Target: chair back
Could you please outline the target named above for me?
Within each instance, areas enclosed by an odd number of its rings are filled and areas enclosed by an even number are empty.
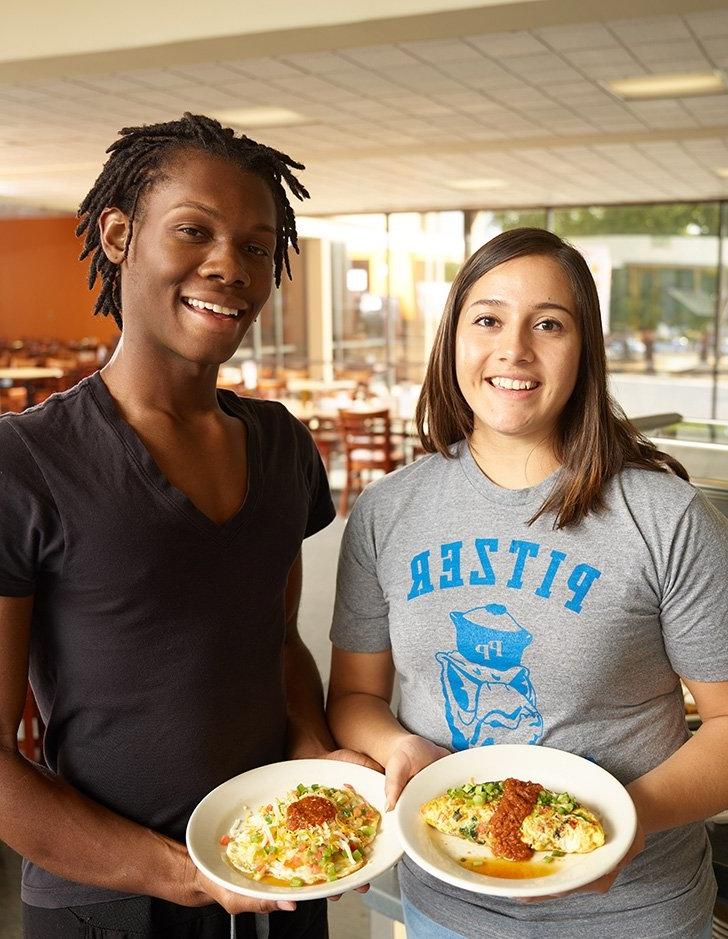
[[[339,427],[344,451],[347,462],[379,469],[389,472],[396,468],[397,463],[392,444],[391,422],[389,409],[371,410],[359,410],[339,409]]]

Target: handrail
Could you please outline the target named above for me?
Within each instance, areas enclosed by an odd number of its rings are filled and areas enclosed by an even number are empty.
[[[683,416],[677,413],[666,413],[662,414],[648,415],[639,417],[629,418],[632,425],[638,430],[643,432],[665,427],[673,424],[682,422]]]

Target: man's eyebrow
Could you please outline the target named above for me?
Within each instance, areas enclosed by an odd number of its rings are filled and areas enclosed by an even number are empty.
[[[549,301],[545,301],[540,303],[533,305],[532,309],[536,311],[555,310],[560,310],[568,314],[570,317],[575,318],[574,314],[569,308],[557,303]],[[507,306],[508,304],[496,298],[480,298],[470,303],[467,309],[477,305],[481,305],[496,308],[502,308]]]
[[[217,220],[223,217],[222,213],[211,207],[202,203],[194,201],[187,201],[173,205],[170,211],[172,211],[183,208],[192,208],[202,212]],[[258,230],[274,234],[276,234],[276,229],[273,227],[264,223],[261,223],[256,225],[252,226],[254,230]]]

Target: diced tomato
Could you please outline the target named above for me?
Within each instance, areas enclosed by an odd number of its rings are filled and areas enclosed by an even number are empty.
[[[231,839],[228,835],[223,835],[220,839],[220,844],[222,845],[226,845],[230,843]]]

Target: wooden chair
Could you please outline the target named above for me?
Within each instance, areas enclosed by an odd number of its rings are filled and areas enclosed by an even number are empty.
[[[303,419],[310,432],[318,450],[328,474],[331,468],[331,456],[341,451],[341,440],[337,420],[333,418],[323,417],[315,415],[307,419]]]
[[[339,427],[346,467],[345,481],[341,494],[339,510],[342,515],[348,512],[350,496],[352,492],[360,493],[363,487],[363,474],[375,471],[388,473],[405,463],[404,451],[394,445],[389,410],[353,410],[341,409],[339,413]]]
[[[18,739],[20,751],[29,759],[35,762],[42,762],[42,744],[44,728],[30,685],[28,685],[25,704],[21,721]]]

